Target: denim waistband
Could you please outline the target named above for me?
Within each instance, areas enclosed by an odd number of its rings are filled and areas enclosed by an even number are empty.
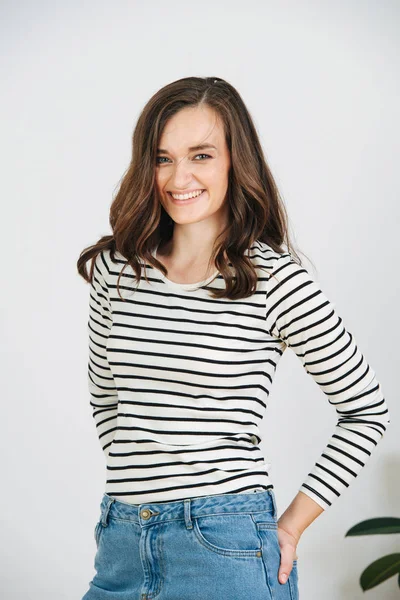
[[[166,521],[184,519],[189,527],[191,517],[229,513],[248,512],[246,513],[270,512],[272,517],[276,519],[277,511],[275,496],[272,489],[253,493],[229,493],[209,496],[189,498],[176,501],[143,503],[138,505],[126,503],[104,493],[101,503],[101,519],[103,526],[107,526],[109,516],[116,518],[132,521],[143,527]]]

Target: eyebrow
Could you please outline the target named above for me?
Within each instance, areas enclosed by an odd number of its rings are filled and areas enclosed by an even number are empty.
[[[201,150],[209,148],[213,148],[213,149],[217,150],[216,146],[215,146],[211,144],[199,144],[201,145],[192,146],[188,148],[189,152],[194,151]],[[164,149],[158,148],[157,151],[157,153],[161,153],[168,154],[168,151]]]

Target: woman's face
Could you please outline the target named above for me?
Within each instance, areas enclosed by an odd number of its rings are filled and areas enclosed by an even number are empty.
[[[211,218],[220,220],[222,228],[226,224],[227,206],[225,201],[228,187],[228,176],[231,163],[229,150],[226,144],[223,126],[214,110],[204,105],[200,107],[192,107],[184,108],[172,117],[165,126],[159,142],[156,163],[156,182],[162,205],[175,223],[179,224],[192,223]],[[174,202],[170,192],[181,194],[204,190],[200,196],[188,201]],[[205,146],[195,149],[190,149],[201,144]]]

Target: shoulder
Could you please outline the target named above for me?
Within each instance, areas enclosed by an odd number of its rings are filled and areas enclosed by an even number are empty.
[[[286,264],[294,261],[293,257],[290,252],[285,251],[281,252],[275,251],[268,243],[257,240],[249,250],[249,256],[256,265],[271,274],[277,271]]]
[[[312,284],[316,285],[317,281],[308,268],[298,262],[290,251],[280,252],[276,251],[266,243],[257,241],[253,247],[258,247],[256,254],[259,265],[266,273],[268,281],[267,289],[269,293],[278,291],[278,287],[284,293],[297,288],[298,289]]]
[[[110,254],[110,250],[100,250],[94,258],[94,273],[101,275],[105,279],[107,274],[109,273]]]
[[[103,284],[107,286],[110,281],[113,277],[114,273],[116,270],[115,256],[113,261],[110,249],[104,249],[100,251],[96,254],[94,258],[93,277],[95,277]]]
[[[134,277],[134,273],[125,256],[116,250],[112,251],[111,249],[103,249],[95,256],[94,261],[93,276],[101,286],[103,289],[107,289],[111,292],[118,289],[118,286],[121,285],[121,281],[127,283],[127,290],[129,293],[131,279]],[[120,276],[123,279],[120,281]]]

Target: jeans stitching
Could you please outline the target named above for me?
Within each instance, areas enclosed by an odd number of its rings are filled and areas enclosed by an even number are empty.
[[[95,539],[97,547],[99,546],[100,539],[103,528],[102,525],[101,520],[99,520],[95,528]]]

